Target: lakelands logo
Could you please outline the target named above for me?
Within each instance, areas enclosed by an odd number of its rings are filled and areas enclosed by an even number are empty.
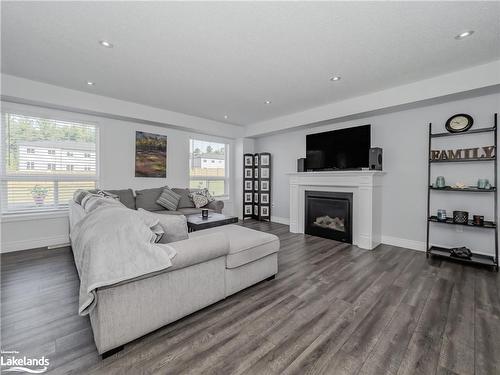
[[[35,358],[27,356],[20,356],[18,351],[3,351],[2,349],[0,358],[1,372],[25,372],[34,374],[38,374],[43,373],[47,371],[50,364],[49,359],[44,356]]]

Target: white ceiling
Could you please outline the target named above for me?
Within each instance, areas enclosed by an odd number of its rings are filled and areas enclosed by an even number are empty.
[[[30,79],[229,123],[247,125],[353,97],[458,70],[500,58],[500,2],[199,2],[3,2],[1,6],[2,72]],[[471,37],[458,41],[453,37],[465,30],[476,30]],[[103,39],[111,41],[116,48],[106,50],[97,43]],[[328,79],[335,74],[343,77],[339,82],[332,82]],[[86,80],[96,82],[92,88],[86,85]],[[273,101],[270,105],[263,104],[266,99]]]

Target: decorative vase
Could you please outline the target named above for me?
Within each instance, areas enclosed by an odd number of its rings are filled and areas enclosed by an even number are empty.
[[[447,217],[446,214],[446,210],[444,209],[438,209],[437,212],[437,220],[440,221],[446,221]]]
[[[477,226],[483,226],[484,224],[484,216],[482,215],[473,215],[473,224]]]
[[[44,203],[44,201],[45,197],[43,196],[34,196],[33,198],[36,204],[39,205],[43,205]]]
[[[447,185],[445,185],[445,180],[444,176],[439,176],[436,178],[435,187],[438,188],[443,188]]]
[[[488,179],[479,179],[477,185],[478,188],[481,189],[487,189],[487,186],[492,186],[489,183]]]
[[[457,224],[467,224],[468,220],[468,212],[464,211],[453,211],[453,222]]]

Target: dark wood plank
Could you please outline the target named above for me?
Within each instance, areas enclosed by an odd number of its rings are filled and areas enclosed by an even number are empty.
[[[189,373],[218,374],[450,374],[498,374],[500,367],[500,315],[499,274],[434,259],[427,260],[423,253],[381,244],[375,251],[365,251],[354,246],[312,236],[290,233],[286,225],[249,220],[239,224],[280,236],[279,272],[275,280],[262,282],[213,305],[125,345],[124,350],[103,360],[96,351],[88,317],[77,316],[79,282],[70,248],[31,250],[1,255],[1,329],[3,350],[18,350],[27,355],[45,355],[52,361],[48,373],[141,374]]]

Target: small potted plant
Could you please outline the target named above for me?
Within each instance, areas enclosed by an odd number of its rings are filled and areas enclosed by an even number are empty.
[[[44,200],[48,194],[48,189],[40,185],[36,185],[32,188],[31,193],[34,200],[37,205],[43,205],[44,201]]]

